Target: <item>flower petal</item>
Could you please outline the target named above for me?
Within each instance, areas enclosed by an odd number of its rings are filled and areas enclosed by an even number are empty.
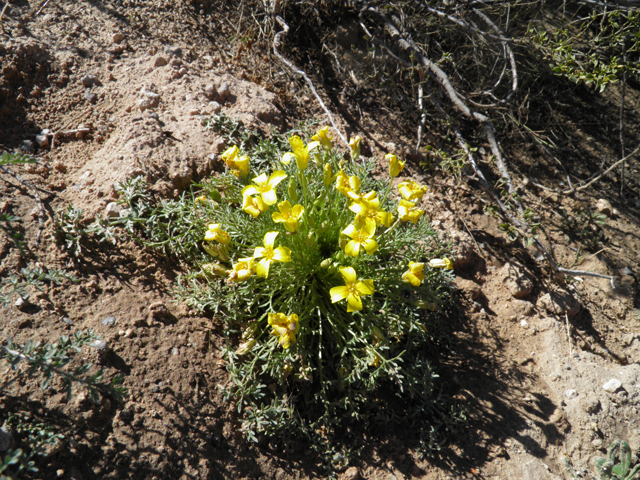
[[[264,240],[264,244],[265,248],[269,249],[273,249],[275,240],[278,235],[278,232],[274,231],[270,231],[265,234]],[[255,259],[255,254],[254,257]]]
[[[352,241],[348,242],[346,246],[345,247],[345,254],[351,256],[355,258],[359,256],[360,243],[352,240]]]
[[[369,279],[370,280],[364,280],[356,284],[356,288],[360,295],[371,295],[375,292],[374,287],[373,280]]]
[[[357,280],[357,276],[355,270],[351,267],[340,267],[339,269],[342,276],[344,280],[346,285],[352,284],[356,282]]]
[[[349,313],[354,311],[358,311],[362,310],[362,301],[361,301],[359,296],[353,295],[349,295],[347,299],[348,305],[347,312]]]
[[[338,286],[330,289],[330,294],[332,302],[333,303],[335,303],[348,297],[349,295],[349,288],[346,286]]]
[[[290,262],[291,260],[291,251],[289,248],[281,246],[282,247],[278,247],[274,250],[273,259],[282,262]]]

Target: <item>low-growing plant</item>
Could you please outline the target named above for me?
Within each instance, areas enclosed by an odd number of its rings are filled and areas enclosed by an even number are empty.
[[[634,480],[640,473],[640,464],[632,466],[637,460],[632,458],[631,449],[627,442],[616,438],[608,448],[606,457],[602,457],[596,456],[594,460],[597,472],[597,477],[590,472],[590,476],[599,480]],[[567,472],[573,479],[577,479],[578,475],[575,471],[568,459],[564,456],[563,461]]]
[[[18,296],[22,297],[24,300],[28,300],[30,295],[29,287],[33,287],[38,290],[42,291],[42,287],[47,283],[58,284],[65,280],[76,282],[77,278],[71,274],[63,270],[51,269],[46,270],[39,266],[32,268],[22,268],[18,274],[13,273],[3,279],[0,288],[0,302],[6,306],[10,301]]]
[[[13,441],[23,448],[10,448],[0,459],[0,480],[16,479],[24,472],[38,472],[34,458],[39,457],[46,457],[49,449],[55,447],[64,436],[55,432],[53,427],[24,415],[9,414],[3,425],[3,429],[11,432]]]
[[[69,399],[72,397],[74,384],[80,385],[88,391],[90,398],[97,403],[100,397],[100,392],[107,393],[116,400],[120,401],[127,396],[127,390],[122,386],[123,376],[119,374],[110,380],[106,380],[104,369],[98,369],[89,374],[93,364],[82,362],[71,370],[67,368],[84,346],[97,346],[100,339],[89,329],[70,336],[61,336],[56,343],[28,342],[22,345],[14,343],[11,339],[7,340],[5,345],[0,345],[0,360],[7,363],[10,368],[14,373],[13,378],[7,378],[0,386],[0,390],[4,391],[17,380],[23,381],[36,375],[41,376],[41,389],[48,389],[54,376],[60,379]]]
[[[83,252],[83,247],[86,248],[88,242],[92,240],[98,243],[108,242],[112,244],[116,244],[116,238],[113,227],[110,223],[97,217],[89,226],[83,218],[83,210],[69,205],[66,210],[57,214],[54,220],[56,229],[54,236],[59,243],[63,244],[67,251],[78,257],[82,256]]]
[[[307,143],[297,135],[289,136],[290,152],[282,152],[275,143],[270,147],[278,156],[256,167],[236,144],[221,154],[229,171],[202,184],[191,208],[197,212],[200,248],[195,271],[181,279],[180,297],[193,307],[222,314],[226,320],[227,347],[224,354],[231,380],[224,390],[225,399],[233,400],[243,419],[242,430],[251,441],[275,437],[286,443],[305,438],[334,464],[341,464],[358,442],[345,441],[352,429],[374,422],[411,425],[422,436],[424,450],[431,453],[440,446],[439,432],[422,435],[428,430],[448,430],[464,421],[461,411],[452,412],[437,386],[437,375],[431,366],[429,349],[435,345],[441,327],[438,322],[451,308],[449,282],[453,279],[448,245],[438,236],[418,205],[427,188],[409,179],[393,188],[393,181],[404,168],[404,162],[388,154],[389,177],[380,180],[371,176],[375,163],[360,158],[360,138],[352,139],[348,157],[333,146],[331,133],[324,126]]]

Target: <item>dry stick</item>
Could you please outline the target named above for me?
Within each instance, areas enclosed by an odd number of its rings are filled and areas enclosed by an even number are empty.
[[[3,19],[4,14],[9,5],[9,0],[7,0],[5,4],[5,5],[0,13],[0,27],[2,31],[3,34],[5,34],[4,24]]]
[[[384,23],[387,30],[397,41],[400,47],[404,50],[408,50],[415,55],[422,64],[425,67],[433,73],[439,83],[446,92],[452,102],[466,116],[477,121],[483,125],[488,140],[493,154],[496,160],[496,164],[501,175],[505,180],[510,194],[515,197],[515,189],[513,185],[498,144],[495,137],[495,132],[489,118],[479,112],[473,111],[468,106],[463,100],[451,83],[447,74],[437,65],[425,56],[422,53],[411,39],[405,39],[397,26],[383,14],[376,9],[371,7],[365,7],[360,13],[360,19],[365,14],[377,17]],[[524,211],[524,208],[515,198],[514,200],[521,215]]]
[[[587,184],[568,190],[562,192],[564,195],[569,194],[583,190],[587,188],[599,180],[604,176],[614,169],[620,164],[627,161],[631,157],[635,155],[640,149],[640,144],[635,150],[625,157],[619,160],[595,178],[588,182]]]
[[[363,13],[368,13],[381,19],[390,33],[398,42],[404,50],[411,50],[420,60],[423,65],[433,72],[453,103],[467,116],[476,119],[483,124],[493,152],[496,157],[497,164],[502,176],[507,179],[508,185],[513,189],[508,171],[505,166],[499,151],[492,124],[487,117],[477,112],[472,112],[462,100],[450,82],[447,74],[423,55],[412,42],[403,38],[398,28],[383,15],[373,8],[367,7],[360,12],[361,21]],[[459,144],[465,151],[474,171],[480,180],[483,187],[494,199],[505,216],[510,220],[512,224],[530,234],[530,226],[511,213],[491,187],[476,163],[458,127],[454,123],[454,130]],[[565,274],[591,276],[609,279],[612,286],[615,290],[614,276],[608,276],[592,272],[566,269],[559,267],[552,254],[537,238],[532,237],[534,243],[544,256],[554,270]],[[450,118],[448,114],[439,105],[434,97],[430,96],[440,111]],[[520,213],[524,211],[523,205],[517,202]]]
[[[276,16],[275,19],[280,24],[283,29],[274,36],[274,52],[278,58],[294,72],[303,77],[328,117],[330,122],[344,144],[345,147],[348,147],[349,143],[336,125],[330,112],[327,108],[317,92],[311,79],[307,76],[305,72],[297,68],[289,61],[285,57],[279,53],[278,48],[282,42],[281,37],[289,32],[289,27],[280,16]]]
[[[31,191],[36,201],[38,210],[38,229],[34,243],[34,247],[38,248],[40,243],[40,239],[45,226],[45,210],[41,199],[37,191],[36,187],[16,173],[7,167],[0,164],[0,168],[6,173],[11,175],[26,188]]]

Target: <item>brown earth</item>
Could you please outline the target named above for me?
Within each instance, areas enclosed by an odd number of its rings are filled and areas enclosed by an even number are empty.
[[[57,135],[34,149],[38,163],[0,172],[0,212],[18,216],[29,249],[23,256],[5,234],[0,235],[0,276],[6,294],[10,276],[25,268],[62,269],[79,279],[31,291],[26,307],[15,307],[16,295],[0,311],[1,332],[18,343],[34,340],[49,341],[89,327],[97,331],[112,349],[106,354],[85,350],[86,360],[105,367],[110,375],[123,372],[131,397],[120,405],[104,397],[97,407],[81,392],[68,403],[57,382],[43,392],[34,380],[5,389],[0,398],[0,422],[10,413],[23,412],[49,423],[65,436],[42,463],[33,478],[308,478],[324,476],[319,460],[303,448],[290,452],[247,443],[240,434],[233,405],[223,402],[218,387],[225,384],[220,319],[200,316],[173,299],[171,287],[183,267],[175,260],[120,236],[114,245],[87,244],[80,255],[71,254],[54,239],[54,217],[70,206],[83,209],[85,223],[105,214],[106,206],[117,198],[114,184],[142,174],[158,194],[175,198],[192,183],[222,169],[219,157],[225,142],[202,126],[202,119],[219,111],[265,133],[323,113],[302,81],[289,76],[264,45],[248,46],[224,19],[224,7],[206,2],[196,6],[182,2],[53,2],[28,21],[17,21],[33,10],[26,2],[11,3],[5,15],[0,47],[0,147],[12,152],[46,128]],[[619,196],[617,180],[611,176],[580,194],[561,195],[564,178],[552,162],[513,139],[504,146],[517,161],[514,176],[524,199],[541,218],[543,243],[554,245],[556,258],[564,266],[618,277],[613,287],[607,279],[571,275],[563,285],[553,281],[538,253],[504,237],[495,218],[482,213],[487,202],[473,180],[425,173],[414,158],[405,172],[431,188],[423,205],[435,226],[452,239],[457,249],[457,287],[465,308],[450,356],[442,360],[441,381],[467,409],[469,423],[462,438],[451,438],[436,460],[421,459],[397,437],[373,442],[342,476],[372,479],[442,478],[564,479],[561,457],[567,455],[578,469],[589,468],[615,437],[628,440],[636,453],[640,453],[640,304],[637,281],[640,247],[637,159],[629,164],[627,200]],[[414,135],[402,113],[365,102],[356,108],[320,89],[338,114],[339,128],[364,137],[367,155],[382,157],[388,150],[407,155]],[[602,130],[582,131],[568,109],[557,108],[567,136],[562,152],[575,182],[594,173],[580,168],[574,157],[617,158]],[[604,225],[572,224],[563,218],[562,208],[577,220],[581,211],[595,210],[598,199],[609,200],[615,208],[603,207]],[[611,96],[575,99],[584,115],[597,108],[614,118],[618,107],[615,90]],[[638,92],[629,88],[627,104],[637,132]],[[604,391],[603,385],[614,377],[623,383],[615,392]],[[2,364],[0,382],[11,378],[11,369]],[[339,38],[330,38],[332,48],[340,52]],[[41,198],[44,211],[39,212],[36,194]],[[102,325],[112,315],[115,325]]]

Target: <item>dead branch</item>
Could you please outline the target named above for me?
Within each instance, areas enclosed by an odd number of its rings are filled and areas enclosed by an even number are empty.
[[[329,119],[330,122],[342,141],[345,147],[348,147],[348,142],[333,120],[333,117],[317,92],[313,83],[306,73],[296,67],[281,54],[278,49],[282,43],[282,37],[288,33],[289,27],[280,16],[276,16],[275,19],[280,24],[283,29],[274,36],[274,52],[277,57],[295,73],[303,77]]]
[[[578,187],[563,191],[562,194],[571,194],[575,192],[581,191],[589,187],[618,166],[620,164],[625,162],[637,153],[640,149],[640,144],[635,150],[625,157],[619,160],[599,175],[587,183]]]
[[[367,14],[375,17],[384,23],[385,28],[403,50],[408,51],[417,58],[424,67],[433,73],[437,82],[444,90],[451,101],[464,115],[477,121],[483,126],[499,171],[506,182],[510,193],[515,193],[509,174],[500,151],[493,126],[489,118],[481,113],[471,110],[451,83],[447,74],[438,66],[425,56],[412,40],[404,37],[394,19],[389,19],[372,7],[365,7],[360,13],[361,24],[369,37],[378,43],[383,45],[386,50],[391,53],[390,49],[381,41],[377,39],[371,34],[364,24],[363,16]],[[526,221],[520,219],[511,212],[491,187],[478,166],[459,128],[455,122],[451,122],[459,145],[463,149],[476,176],[485,190],[493,199],[509,222],[521,231],[531,235],[531,228]],[[590,276],[609,279],[615,290],[614,277],[586,271],[564,269],[558,265],[551,251],[545,247],[539,239],[532,235],[533,243],[542,253],[554,272],[571,275]],[[431,95],[430,98],[436,107],[447,119],[451,121],[450,117],[442,107],[435,96]],[[512,89],[517,88],[517,75],[515,71],[515,61],[511,53],[511,60],[514,66],[514,74]],[[524,208],[521,203],[513,198],[521,216],[524,212]],[[484,17],[489,25],[494,25],[488,18]],[[401,64],[408,63],[402,60]]]

